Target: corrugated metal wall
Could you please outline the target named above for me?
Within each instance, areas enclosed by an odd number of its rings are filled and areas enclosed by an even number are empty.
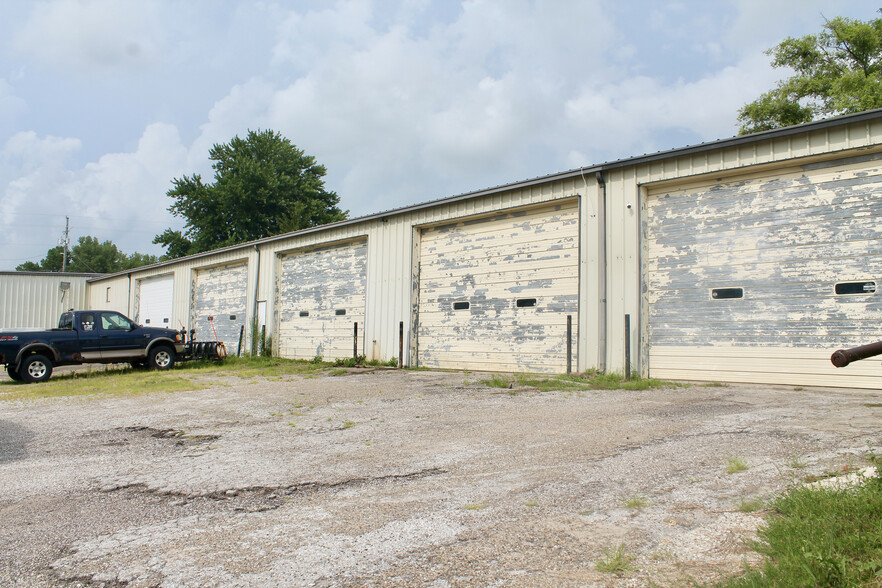
[[[864,152],[882,150],[882,113],[866,120],[792,132],[787,135],[770,134],[606,165],[600,171],[601,183],[593,171],[580,170],[512,186],[377,217],[241,246],[93,282],[90,299],[95,306],[131,312],[133,295],[128,280],[175,272],[174,321],[188,321],[193,273],[200,268],[246,258],[248,263],[247,314],[253,317],[255,300],[267,301],[268,328],[278,324],[275,293],[280,252],[348,239],[368,239],[365,332],[366,355],[371,359],[386,359],[398,354],[398,322],[405,322],[405,362],[410,362],[414,286],[412,276],[418,250],[419,228],[434,223],[581,196],[579,351],[578,370],[601,366],[612,372],[624,369],[625,348],[624,315],[631,315],[631,354],[634,366],[646,373],[646,321],[643,311],[641,261],[641,211],[648,188],[729,180],[743,174],[756,174]],[[424,198],[425,194],[414,194],[415,202]],[[109,303],[104,288],[111,287]]]
[[[0,328],[6,329],[21,328],[49,328],[56,327],[61,313],[71,308],[85,309],[88,301],[86,281],[89,275],[75,274],[16,272],[0,273]]]

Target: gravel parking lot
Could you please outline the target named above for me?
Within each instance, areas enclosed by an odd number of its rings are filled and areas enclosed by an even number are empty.
[[[744,508],[756,499],[768,499],[803,477],[861,464],[868,447],[879,447],[882,401],[878,392],[762,386],[693,386],[642,391],[550,392],[485,387],[485,375],[420,371],[351,371],[345,375],[275,379],[202,376],[211,386],[197,391],[135,396],[5,400],[3,395],[17,386],[3,382],[0,393],[0,586],[613,586],[680,585],[736,573],[749,555],[743,545],[767,513]],[[617,547],[633,560],[621,576],[596,569]],[[727,474],[727,465],[737,457],[748,469]]]

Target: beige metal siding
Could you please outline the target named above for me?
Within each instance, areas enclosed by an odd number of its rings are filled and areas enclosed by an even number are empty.
[[[199,340],[218,340],[224,342],[229,356],[237,353],[242,325],[247,327],[248,321],[246,313],[247,301],[247,263],[199,269],[196,273],[193,292],[191,324],[196,330],[196,335]],[[247,351],[246,342],[243,338],[243,351]]]
[[[86,276],[55,273],[51,274],[37,274],[22,272],[0,274],[0,328],[6,329],[23,328],[49,328],[56,327],[61,313],[71,308],[84,309],[88,302]]]
[[[866,365],[837,370],[828,361],[833,350],[879,340],[879,318],[882,314],[882,213],[882,161],[876,155],[807,165],[800,172],[751,177],[698,187],[649,193],[646,206],[646,292],[650,375],[667,378],[822,385],[865,386],[872,371]],[[835,295],[836,282],[876,281],[880,291],[857,295]],[[743,288],[743,298],[713,299],[713,288]]]
[[[329,360],[353,357],[354,324],[360,325],[358,355],[364,354],[364,322],[367,242],[362,241],[292,253],[281,257],[278,301],[279,307],[279,322],[278,335],[279,353],[283,358],[312,359],[317,356]]]
[[[427,229],[422,233],[419,272],[418,341],[419,364],[430,367],[561,373],[567,368],[566,344],[567,316],[572,317],[573,347],[571,361],[575,358],[578,333],[579,220],[577,202],[571,202],[550,207],[501,213],[488,217],[464,220]],[[536,299],[535,307],[518,307],[518,300]],[[469,304],[468,308],[456,309],[456,303]]]

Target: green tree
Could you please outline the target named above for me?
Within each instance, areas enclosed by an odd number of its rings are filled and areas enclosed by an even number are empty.
[[[325,168],[277,132],[267,131],[249,131],[245,138],[234,137],[228,144],[214,144],[209,154],[214,172],[214,183],[204,183],[199,174],[172,179],[173,187],[166,194],[175,200],[168,210],[186,220],[184,232],[169,229],[155,237],[153,242],[161,244],[166,248],[166,258],[172,258],[346,219],[349,213],[338,208],[339,198],[335,193],[326,191],[324,185]]]
[[[113,273],[147,265],[157,262],[157,257],[149,254],[143,254],[136,252],[129,256],[119,250],[117,246],[110,241],[99,242],[97,238],[89,236],[79,237],[77,244],[73,246],[68,257],[67,271],[77,273]],[[38,264],[34,262],[26,262],[16,267],[16,271],[35,271],[58,272],[62,271],[62,246],[57,246],[50,249],[44,259]]]
[[[39,263],[27,261],[17,266],[15,271],[33,271],[56,272],[60,272],[63,264],[63,251],[62,246],[57,246],[48,250],[46,255]]]
[[[858,112],[882,107],[882,17],[864,22],[842,17],[825,22],[822,33],[798,38],[788,38],[765,53],[772,56],[772,67],[792,69],[796,74],[778,83],[776,88],[765,93],[739,110],[740,135],[798,124],[825,117]]]

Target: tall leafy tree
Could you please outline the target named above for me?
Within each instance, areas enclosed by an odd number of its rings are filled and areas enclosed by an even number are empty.
[[[776,88],[765,93],[739,111],[740,134],[744,134],[798,124],[829,116],[852,113],[882,107],[882,18],[866,21],[839,17],[825,22],[822,33],[796,38],[788,38],[766,53],[772,57],[772,67],[791,69],[795,74],[780,82]]]
[[[324,188],[325,168],[275,131],[249,131],[244,139],[235,136],[228,144],[214,144],[209,154],[214,172],[214,183],[205,183],[199,174],[172,179],[173,187],[166,194],[175,200],[168,210],[186,221],[184,232],[169,229],[154,238],[154,242],[166,247],[166,257],[171,258],[346,219],[349,213],[338,208],[339,197]]]
[[[118,249],[116,245],[110,241],[99,242],[97,238],[89,236],[79,237],[77,244],[72,247],[68,260],[66,271],[78,273],[112,273],[132,269],[157,262],[157,256],[135,252],[129,256]],[[16,267],[16,271],[35,271],[58,272],[62,271],[63,260],[62,246],[57,246],[49,249],[46,256],[40,263],[26,262]]]

